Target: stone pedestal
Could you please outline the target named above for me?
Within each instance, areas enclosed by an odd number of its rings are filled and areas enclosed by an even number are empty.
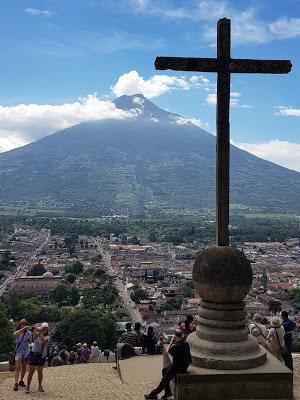
[[[266,363],[261,366],[249,369],[233,370],[225,370],[209,369],[198,367],[191,365],[186,373],[177,375],[177,377],[171,381],[171,389],[173,394],[174,400],[231,400],[236,399],[240,400],[244,399],[251,400],[265,399],[272,400],[293,400],[293,373],[267,351]],[[164,355],[164,366],[168,366],[171,361],[170,356]]]
[[[246,315],[244,299],[251,287],[252,279],[251,265],[243,253],[232,247],[219,247],[215,246],[202,252],[195,262],[193,273],[193,279],[196,290],[202,298],[198,311],[198,324],[196,332],[189,335],[187,340],[190,346],[194,366],[213,369],[234,370],[258,367],[266,362],[266,350],[259,345],[255,338],[249,335],[246,325]]]

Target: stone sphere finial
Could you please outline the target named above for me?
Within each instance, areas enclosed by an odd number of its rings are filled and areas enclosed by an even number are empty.
[[[193,278],[195,289],[202,299],[210,302],[219,303],[232,303],[241,302],[249,292],[252,282],[252,269],[249,261],[243,253],[235,248],[227,246],[214,246],[203,251],[196,259],[193,270]]]

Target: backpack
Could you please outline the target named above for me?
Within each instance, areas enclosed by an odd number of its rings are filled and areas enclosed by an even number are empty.
[[[252,326],[251,333],[254,337],[258,337],[258,336],[262,335],[262,331],[260,327],[256,325],[253,328]]]
[[[75,356],[74,351],[71,351],[69,355],[69,361],[70,363],[74,363],[75,359]]]
[[[58,357],[59,365],[62,366],[63,365],[63,361],[61,357],[59,355]]]

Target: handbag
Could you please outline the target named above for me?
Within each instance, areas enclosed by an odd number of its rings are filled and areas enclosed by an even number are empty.
[[[36,352],[30,351],[28,355],[25,360],[26,360],[27,364],[32,365],[36,365],[34,366],[41,365],[42,361],[42,354]]]
[[[278,335],[276,328],[275,330],[277,337],[279,345],[281,352],[282,357],[284,361],[284,362],[288,359],[289,353],[287,347],[285,345],[282,347],[281,347]]]
[[[15,359],[16,351],[20,345],[24,338],[26,331],[26,329],[24,332],[21,340],[16,347],[11,356],[9,360],[9,364],[13,366],[15,365]]]
[[[29,353],[25,360],[29,365],[41,366],[42,364],[42,359],[43,359],[42,355],[44,347],[44,343],[43,342],[41,353],[39,353],[31,351]]]

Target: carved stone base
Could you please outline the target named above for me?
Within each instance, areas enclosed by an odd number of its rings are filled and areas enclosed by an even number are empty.
[[[194,366],[212,369],[220,369],[227,370],[232,369],[237,370],[257,367],[263,365],[266,361],[266,349],[260,346],[255,338],[248,334],[248,330],[245,326],[245,320],[246,312],[244,308],[245,303],[243,302],[229,304],[219,303],[214,303],[201,300],[200,303],[198,320],[199,324],[196,331],[188,336],[187,340],[190,346]]]

